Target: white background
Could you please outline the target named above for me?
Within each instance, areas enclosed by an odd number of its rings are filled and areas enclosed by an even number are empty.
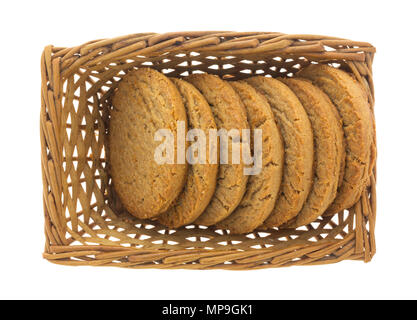
[[[415,98],[417,90],[416,67],[417,42],[415,38],[416,19],[412,1],[260,1],[121,1],[3,1],[0,10],[1,58],[0,169],[1,206],[0,231],[0,298],[52,298],[199,299],[214,299],[373,298],[417,298],[417,251],[415,246],[417,229],[416,148],[417,107]],[[186,30],[278,31],[288,33],[322,34],[370,42],[377,48],[374,70],[378,140],[378,180],[377,253],[371,263],[347,261],[328,266],[300,267],[238,272],[222,271],[195,271],[127,270],[115,268],[67,267],[51,264],[41,258],[44,243],[39,131],[40,89],[40,55],[45,45],[74,46],[90,40],[140,32],[168,32]]]

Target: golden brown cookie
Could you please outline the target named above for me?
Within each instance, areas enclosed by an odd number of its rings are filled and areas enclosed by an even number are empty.
[[[369,103],[368,96],[366,88],[364,86],[360,85],[363,95],[364,98],[368,103],[372,128],[371,129],[371,142],[370,157],[368,171],[369,176],[371,175],[373,170],[375,166],[377,154],[376,141],[376,128],[374,112]],[[356,79],[355,77],[355,81],[357,81]],[[358,84],[360,84],[359,81]],[[367,85],[366,82],[365,85]]]
[[[110,112],[109,139],[110,168],[115,190],[127,211],[139,218],[152,218],[167,210],[180,193],[185,183],[187,164],[158,164],[154,159],[155,150],[162,142],[153,140],[158,129],[167,129],[171,131],[174,137],[174,156],[177,152],[176,138],[177,132],[177,121],[183,121],[187,130],[187,122],[185,110],[180,94],[174,84],[163,74],[151,69],[144,68],[128,73],[119,84],[112,99],[113,108]]]
[[[265,221],[264,226],[269,227],[274,227],[282,225],[297,215],[302,208],[311,188],[313,173],[313,135],[311,125],[305,110],[296,96],[286,85],[275,79],[258,76],[244,80],[265,96],[270,105],[276,121],[280,127],[283,139],[285,152],[284,157],[284,170],[280,193],[275,206],[271,214]]]
[[[284,149],[281,134],[278,129],[272,112],[267,100],[252,87],[243,81],[229,83],[239,95],[247,111],[249,125],[253,133],[255,129],[262,130],[262,170],[256,174],[249,176],[246,192],[240,204],[231,215],[216,225],[223,229],[229,229],[232,234],[239,234],[252,232],[256,228],[264,222],[271,212],[275,205],[281,183],[283,169]]]
[[[209,148],[207,148],[205,158],[203,162],[207,163],[197,163],[190,165],[187,175],[187,180],[184,189],[173,206],[169,210],[158,217],[159,222],[169,227],[176,228],[191,223],[198,218],[207,206],[211,199],[215,190],[217,178],[218,163],[208,164],[209,156]],[[188,82],[177,79],[171,79],[178,89],[181,95],[187,114],[189,130],[197,129],[202,130],[206,137],[209,137],[209,129],[216,129],[214,117],[206,100],[196,88]]]
[[[206,74],[194,74],[185,79],[195,86],[202,94],[210,105],[218,130],[223,129],[228,130],[235,129],[240,130],[248,128],[248,124],[245,109],[238,95],[228,83],[217,76]],[[229,216],[239,204],[245,192],[248,178],[244,173],[244,165],[242,160],[239,164],[232,164],[231,158],[231,138],[229,138],[229,160],[227,164],[220,164],[218,173],[216,190],[211,201],[205,210],[195,222],[195,223],[209,226],[215,224]]]
[[[285,227],[293,228],[308,224],[316,220],[316,218],[323,214],[336,197],[338,184],[341,174],[342,163],[345,157],[344,138],[341,119],[336,108],[325,93],[308,81],[299,79],[278,79],[289,87],[296,95],[302,104],[310,120],[313,129],[314,145],[314,175],[313,184],[309,195],[302,209],[295,217],[285,224]]]
[[[369,105],[363,90],[359,83],[347,73],[341,70],[325,65],[312,65],[298,72],[297,76],[306,78],[310,80],[327,94],[337,108],[342,119],[346,145],[346,158],[343,182],[338,191],[337,197],[325,213],[332,214],[351,207],[357,202],[364,188],[368,182],[369,177],[370,165],[373,156],[371,151],[373,138],[373,130],[371,114]]]

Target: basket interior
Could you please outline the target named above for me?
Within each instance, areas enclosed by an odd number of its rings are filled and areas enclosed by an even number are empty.
[[[62,189],[62,208],[58,208],[57,225],[65,231],[65,239],[60,238],[65,245],[116,245],[128,247],[155,249],[186,249],[199,248],[221,250],[225,248],[238,250],[257,249],[312,243],[325,239],[330,240],[350,240],[349,236],[356,227],[355,207],[331,216],[321,217],[311,224],[295,229],[281,229],[277,228],[256,231],[246,235],[231,235],[225,230],[195,225],[188,226],[173,230],[165,227],[154,221],[140,220],[129,215],[118,200],[112,188],[112,182],[108,170],[107,130],[111,105],[109,98],[117,84],[129,70],[146,66],[158,70],[171,77],[184,77],[192,73],[208,73],[218,75],[224,79],[235,80],[255,75],[261,75],[271,77],[292,76],[301,69],[312,63],[326,63],[350,71],[349,65],[342,60],[335,59],[315,60],[300,54],[258,53],[254,55],[244,53],[232,55],[220,52],[188,51],[175,51],[147,56],[120,57],[91,65],[86,62],[63,70],[59,99],[62,105],[61,114],[51,115],[60,118],[64,125],[60,128],[55,128],[59,135],[61,146],[57,146],[58,157],[62,160],[62,170],[58,174],[57,188]],[[361,202],[362,206],[370,206],[369,190],[365,190]],[[53,148],[49,148],[47,156],[52,158]],[[48,184],[49,189],[55,188],[53,184]]]

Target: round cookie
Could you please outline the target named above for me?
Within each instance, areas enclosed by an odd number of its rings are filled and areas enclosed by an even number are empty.
[[[154,140],[156,132],[160,129],[169,129],[174,137],[174,156],[177,152],[177,121],[183,121],[186,129],[187,125],[186,112],[180,95],[174,84],[163,74],[148,68],[143,68],[129,73],[121,80],[112,98],[113,109],[110,111],[109,140],[110,171],[115,190],[127,211],[138,218],[152,218],[167,210],[180,193],[184,186],[187,170],[187,164],[158,164],[154,157],[156,148],[162,143]]]
[[[373,128],[370,108],[361,85],[347,73],[341,70],[325,65],[312,65],[298,72],[297,76],[307,78],[324,91],[330,98],[338,110],[343,122],[343,127],[346,144],[346,158],[343,182],[334,201],[326,211],[326,214],[332,214],[351,207],[357,202],[364,188],[368,182],[370,162],[372,162],[373,155],[371,150],[373,141]]]
[[[284,169],[280,193],[275,206],[271,214],[264,222],[265,227],[274,227],[282,225],[297,215],[302,208],[311,188],[313,173],[313,135],[311,125],[305,110],[296,96],[286,85],[275,79],[258,76],[244,80],[265,96],[270,105],[276,121],[280,126],[284,144]]]
[[[369,103],[367,92],[365,88],[361,84],[360,86],[362,90],[363,97],[367,102],[368,100],[368,105],[370,113],[370,119],[372,127],[371,130],[371,144],[369,162],[368,173],[369,177],[372,173],[375,166],[377,154],[376,133],[376,128],[374,112]],[[354,78],[353,74],[351,77]],[[356,78],[355,81],[357,81]]]
[[[169,227],[176,228],[191,223],[198,218],[207,206],[211,199],[215,190],[217,177],[218,163],[212,164],[208,163],[209,155],[209,150],[207,147],[205,157],[206,163],[197,163],[190,165],[187,175],[187,180],[184,189],[174,204],[169,210],[158,217],[159,222]],[[195,129],[200,129],[208,138],[210,129],[216,129],[215,121],[209,105],[205,99],[195,87],[185,81],[177,79],[171,79],[178,89],[181,95],[186,111],[190,130]]]
[[[310,120],[313,129],[314,145],[314,178],[312,188],[308,197],[302,209],[297,216],[284,225],[285,227],[294,228],[313,222],[318,217],[323,214],[336,197],[338,184],[341,174],[342,163],[345,156],[344,143],[344,138],[341,120],[335,107],[326,94],[307,80],[295,79],[278,79],[289,87],[296,95],[302,104]]]
[[[230,84],[240,97],[247,111],[248,119],[252,134],[256,128],[262,130],[262,171],[256,174],[249,176],[246,192],[240,204],[231,215],[216,225],[224,229],[229,229],[232,234],[239,234],[252,232],[256,228],[262,224],[271,212],[275,205],[281,183],[283,169],[284,149],[281,134],[275,122],[273,114],[269,105],[265,98],[256,91],[253,87],[242,81],[230,82]]]
[[[235,129],[239,130],[241,135],[241,129],[248,129],[248,124],[245,109],[238,95],[227,82],[214,75],[204,74],[195,74],[184,79],[196,87],[202,94],[210,105],[218,130],[223,129],[228,130]],[[213,225],[229,216],[239,204],[245,192],[248,176],[244,175],[244,164],[241,160],[239,164],[232,164],[232,155],[231,138],[228,138],[228,156],[229,160],[227,164],[220,164],[218,172],[217,183],[215,192],[211,201],[205,210],[194,223],[208,226]]]

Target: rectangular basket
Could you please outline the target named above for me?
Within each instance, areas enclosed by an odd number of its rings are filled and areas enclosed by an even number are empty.
[[[170,76],[180,77],[203,72],[218,75],[224,79],[242,79],[252,75],[279,76],[290,76],[311,63],[326,63],[350,72],[366,90],[372,111],[375,103],[372,77],[372,65],[375,49],[371,44],[331,37],[310,35],[293,35],[265,32],[179,32],[166,34],[144,33],[93,41],[71,48],[47,46],[41,57],[42,95],[40,124],[43,195],[46,243],[44,257],[54,263],[68,265],[90,265],[141,268],[229,269],[234,270],[334,263],[345,259],[370,261],[375,252],[374,232],[376,211],[375,168],[369,182],[360,199],[351,209],[329,216],[324,216],[307,226],[292,230],[271,229],[244,235],[230,235],[227,231],[195,225],[171,230],[152,221],[141,221],[127,214],[116,197],[108,171],[107,129],[109,117],[109,97],[119,81],[128,70],[144,66],[152,67]]]

